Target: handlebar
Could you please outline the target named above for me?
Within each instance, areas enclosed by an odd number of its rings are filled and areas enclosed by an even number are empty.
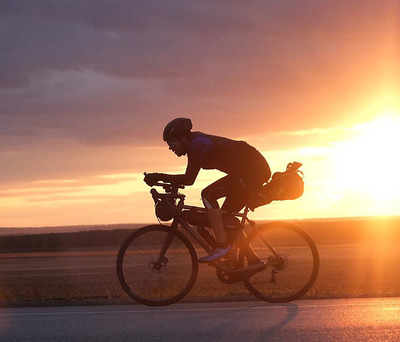
[[[163,188],[166,192],[171,193],[175,193],[179,190],[177,189],[183,189],[186,187],[183,185],[175,183],[170,183],[158,182],[153,185],[154,186],[159,186]]]
[[[175,195],[178,191],[178,189],[184,189],[185,187],[184,185],[172,182],[163,182],[159,181],[154,184],[150,186],[159,186],[163,188],[167,193],[175,193]],[[148,172],[144,172],[145,177],[146,176]]]

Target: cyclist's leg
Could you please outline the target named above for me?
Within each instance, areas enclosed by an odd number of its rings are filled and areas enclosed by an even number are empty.
[[[242,191],[237,191],[235,195],[235,192],[226,198],[222,206],[222,210],[229,212],[238,212],[244,208],[246,204],[246,193]],[[260,260],[251,246],[249,245],[241,247],[243,251],[246,258],[250,264],[256,264],[260,262]],[[243,234],[243,238],[246,238],[246,233],[245,235],[244,231],[240,233]]]
[[[226,197],[222,206],[222,210],[228,212],[239,212],[246,204],[247,192],[242,179],[228,175],[205,188],[202,192],[202,199],[207,211],[208,218],[216,236],[217,248],[226,248],[227,243],[226,238],[226,234],[223,222],[222,214],[219,208],[218,199]],[[244,253],[247,259],[250,264],[255,264],[260,261],[253,249],[249,246],[246,245]],[[212,254],[212,252],[209,256],[199,259],[200,262],[209,262]]]
[[[231,248],[228,244],[226,237],[226,233],[224,227],[223,218],[222,213],[217,200],[220,198],[225,197],[227,192],[229,188],[229,180],[228,176],[227,176],[213,183],[207,187],[202,191],[202,199],[205,206],[207,210],[207,216],[209,220],[212,229],[213,229],[216,239],[215,247],[211,254],[203,258],[199,258],[199,262],[209,262],[217,259],[225,255]]]
[[[262,155],[257,152],[249,160],[246,167],[239,171],[238,171],[235,182],[231,182],[231,188],[229,194],[226,198],[222,208],[224,211],[231,212],[238,212],[244,208],[251,193],[260,188],[271,176],[271,172],[268,164]],[[241,247],[247,259],[250,264],[256,264],[260,262],[260,260],[251,246],[247,245]],[[244,236],[245,238],[245,233],[243,231]]]
[[[262,155],[255,150],[255,154],[249,157],[249,160],[245,163],[245,167],[240,168],[233,174],[228,175],[210,185],[202,191],[202,199],[207,211],[208,218],[216,236],[217,243],[217,247],[224,249],[227,243],[222,214],[218,203],[218,199],[225,197],[225,200],[222,209],[228,212],[239,212],[246,204],[249,192],[260,187],[269,179],[271,172],[269,167]],[[259,259],[249,245],[245,254],[249,263],[258,263]],[[201,258],[200,262],[206,262],[205,258]]]

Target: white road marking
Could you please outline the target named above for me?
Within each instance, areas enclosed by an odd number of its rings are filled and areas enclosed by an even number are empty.
[[[61,312],[43,312],[21,313],[0,313],[0,316],[38,316],[75,315],[79,314],[83,315],[94,314],[119,314],[123,313],[127,314],[136,313],[176,313],[183,312],[222,311],[247,310],[278,310],[294,308],[303,309],[325,307],[373,307],[385,305],[386,306],[396,306],[400,309],[400,300],[397,299],[398,303],[391,302],[382,304],[382,302],[376,303],[360,303],[316,304],[310,304],[300,305],[295,302],[279,305],[247,307],[246,306],[236,307],[230,307],[214,308],[210,307],[204,308],[192,308],[160,309],[161,308],[154,309],[132,310],[121,310],[83,311]],[[8,310],[6,308],[0,311]]]

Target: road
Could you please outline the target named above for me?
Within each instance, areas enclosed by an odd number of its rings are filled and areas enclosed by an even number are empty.
[[[168,307],[154,308],[137,305],[111,306],[24,308],[0,308],[0,341],[162,341],[337,341],[400,341],[400,298],[384,298],[380,299],[307,300],[301,300],[281,305],[256,302],[196,304],[176,304]]]

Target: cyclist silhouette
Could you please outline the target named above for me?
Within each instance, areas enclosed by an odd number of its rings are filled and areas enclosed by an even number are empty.
[[[228,174],[202,190],[201,197],[207,211],[207,216],[216,238],[215,247],[209,255],[199,259],[199,262],[207,263],[218,259],[226,255],[231,248],[227,241],[223,220],[222,211],[229,212],[239,212],[246,204],[251,193],[258,190],[271,176],[270,166],[260,152],[245,142],[207,134],[199,132],[192,132],[192,121],[187,118],[176,118],[167,124],[163,133],[163,140],[167,142],[169,148],[179,157],[187,155],[188,162],[185,174],[174,175],[159,173],[147,173],[144,181],[151,186],[159,181],[168,182],[173,182],[183,185],[193,185],[201,168],[206,169],[216,169]],[[261,262],[251,248],[246,253],[249,264],[255,264]],[[219,205],[217,199],[225,198],[221,209]]]

